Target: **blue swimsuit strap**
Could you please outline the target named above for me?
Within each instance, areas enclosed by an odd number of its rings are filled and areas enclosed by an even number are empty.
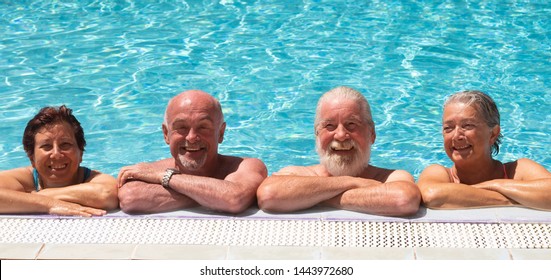
[[[33,179],[35,188],[37,192],[40,190],[39,187],[39,175],[36,169],[33,169]],[[84,177],[82,183],[86,182],[86,180],[90,177],[91,173],[91,169],[90,169],[86,167],[82,167],[84,170]]]

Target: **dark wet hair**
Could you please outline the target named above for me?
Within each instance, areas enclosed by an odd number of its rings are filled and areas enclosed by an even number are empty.
[[[445,102],[444,107],[450,103],[459,102],[464,103],[468,106],[473,106],[481,116],[486,124],[491,128],[495,127],[496,125],[500,125],[500,114],[498,110],[497,106],[493,99],[488,95],[480,91],[474,90],[466,90],[464,91],[458,92],[451,95]],[[497,155],[499,152],[499,146],[501,142],[503,135],[500,133],[492,147],[492,154]]]
[[[23,135],[23,147],[28,157],[30,158],[34,155],[35,137],[40,129],[65,122],[69,124],[73,129],[74,135],[79,149],[84,152],[84,148],[86,143],[83,130],[80,123],[72,113],[72,110],[63,105],[59,107],[44,107],[28,122]]]

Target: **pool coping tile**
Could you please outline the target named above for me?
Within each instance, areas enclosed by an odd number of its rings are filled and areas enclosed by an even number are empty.
[[[126,260],[130,259],[135,249],[136,245],[132,244],[45,244],[43,249],[38,256],[37,259],[43,259],[66,260],[74,259],[87,260]]]
[[[36,259],[39,254],[44,246],[44,243],[0,243],[0,259],[11,259],[28,260],[32,260]]]
[[[136,249],[131,259],[161,260],[222,260],[226,259],[228,252],[228,246],[210,245],[169,245],[147,244],[136,245]]]

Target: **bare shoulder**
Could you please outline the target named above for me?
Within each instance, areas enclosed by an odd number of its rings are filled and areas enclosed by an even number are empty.
[[[432,164],[424,169],[419,176],[419,183],[423,182],[424,181],[430,181],[435,182],[433,181],[444,182],[450,182],[449,174],[448,172],[448,168],[438,164]]]
[[[287,166],[272,174],[273,175],[283,176],[287,175],[306,176],[320,176],[319,173],[317,166]]]
[[[408,171],[404,170],[390,170],[390,173],[387,178],[386,182],[399,181],[405,181],[414,182],[414,179],[412,175]]]
[[[267,168],[265,164],[260,159],[254,158],[242,158],[241,162],[239,164],[239,170],[243,169],[244,171],[257,172],[262,173],[265,177],[267,174]]]
[[[89,182],[114,182],[117,180],[112,176],[110,175],[97,170],[92,170],[90,176],[87,180]]]
[[[521,158],[513,162],[505,163],[506,168],[513,178],[519,180],[530,180],[551,178],[551,172],[544,167],[538,163],[530,159],[526,158]]]
[[[31,192],[34,188],[33,174],[32,173],[33,168],[30,166],[26,167],[22,167],[4,171],[0,171],[0,188],[22,191]]]
[[[242,172],[251,173],[258,173],[263,174],[265,177],[267,173],[267,169],[265,165],[260,159],[254,158],[241,157],[224,155],[219,155],[219,170],[223,171],[221,175],[225,176],[236,173],[244,173]]]

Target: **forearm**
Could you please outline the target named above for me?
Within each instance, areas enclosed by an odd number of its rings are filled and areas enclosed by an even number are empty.
[[[46,197],[42,197],[34,194],[2,189],[0,192],[0,213],[4,214],[31,213],[48,213],[50,208],[52,204],[51,201],[53,199]]]
[[[421,196],[417,187],[413,182],[398,181],[400,182],[380,183],[375,186],[361,188],[348,190],[342,194],[324,202],[325,205],[337,208],[354,211],[379,215],[394,216],[405,216],[415,214],[418,210],[420,204]]]
[[[243,185],[230,181],[207,177],[189,175],[185,174],[174,175],[170,182],[170,188],[177,192],[182,194],[192,199],[199,204],[207,208],[219,211],[233,213],[237,213],[241,212],[248,207],[254,202],[256,192],[256,188],[249,188]]]
[[[471,208],[494,206],[504,206],[513,205],[514,202],[505,196],[495,191],[480,189],[467,185],[452,183],[440,183],[438,184],[432,184],[429,186],[421,186],[421,190],[423,202],[428,208],[439,209],[448,209]]]
[[[538,209],[551,210],[551,179],[543,179],[526,181],[506,179],[501,179],[499,180],[493,180],[486,183],[488,184],[483,184],[482,188],[497,192],[515,201],[524,206]]]
[[[267,211],[278,212],[288,212],[310,208],[320,203],[328,200],[341,194],[342,193],[355,187],[350,177],[327,177],[305,176],[293,176],[289,175],[281,176],[276,175],[267,178],[259,188],[258,194],[259,204],[260,208]]]
[[[173,190],[166,189],[159,184],[151,184],[139,181],[130,181],[125,184],[119,189],[118,194],[121,209],[127,213],[154,213],[165,212],[194,207],[198,205],[195,201],[188,197]]]
[[[98,183],[92,183],[90,182],[77,185],[59,188],[52,188],[44,189],[37,193],[37,194],[68,202],[70,202],[85,206],[108,210],[116,209],[118,207],[117,190],[116,186],[114,185]]]

